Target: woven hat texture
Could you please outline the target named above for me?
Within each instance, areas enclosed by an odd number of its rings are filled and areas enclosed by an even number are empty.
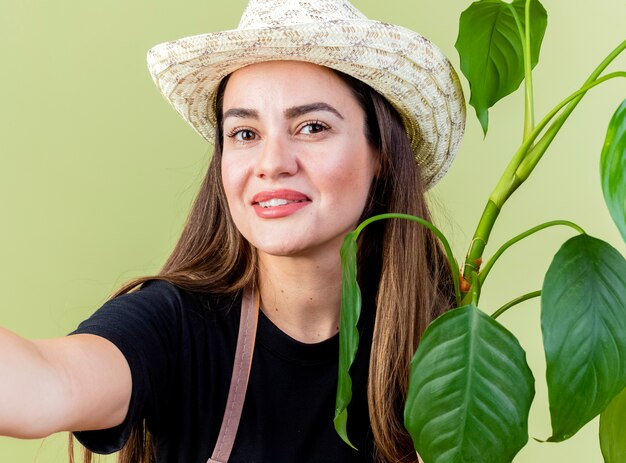
[[[244,12],[237,29],[191,36],[157,45],[150,49],[147,56],[149,70],[160,91],[181,116],[204,138],[213,143],[215,128],[215,94],[220,81],[235,70],[254,63],[277,60],[295,60],[306,61],[341,71],[363,81],[380,93],[399,111],[412,144],[413,150],[427,189],[431,187],[444,175],[453,159],[464,130],[465,106],[462,91],[457,74],[447,59],[437,47],[421,35],[406,28],[369,19],[346,0],[251,0]]]

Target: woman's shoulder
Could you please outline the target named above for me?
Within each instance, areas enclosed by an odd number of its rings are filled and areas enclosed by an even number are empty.
[[[179,284],[170,280],[159,278],[155,278],[142,283],[139,288],[119,296],[111,300],[138,299],[142,299],[161,304],[168,304],[178,306],[191,305],[199,305],[208,310],[216,312],[228,311],[239,304],[241,296],[239,292],[227,293],[220,293],[206,289],[200,286],[194,287],[190,285]]]
[[[77,331],[80,332],[88,326],[101,325],[106,325],[115,329],[120,326],[128,327],[133,326],[144,331],[148,326],[174,329],[183,325],[194,325],[197,321],[208,322],[216,322],[230,320],[237,311],[231,309],[240,305],[240,296],[236,294],[218,294],[200,289],[196,290],[184,287],[163,279],[153,279],[145,282],[137,289],[109,299],[86,320],[81,323]]]

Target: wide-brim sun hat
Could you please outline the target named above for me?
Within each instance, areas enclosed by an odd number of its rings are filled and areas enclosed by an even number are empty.
[[[265,61],[286,60],[304,61],[335,69],[363,81],[387,99],[402,116],[426,189],[433,187],[448,170],[462,137],[465,121],[465,104],[459,79],[450,62],[436,46],[418,33],[403,27],[369,19],[346,0],[250,0],[236,29],[191,36],[157,45],[150,49],[147,56],[149,70],[155,83],[166,99],[187,122],[203,137],[212,143],[215,135],[215,95],[220,82],[224,77],[245,66]]]

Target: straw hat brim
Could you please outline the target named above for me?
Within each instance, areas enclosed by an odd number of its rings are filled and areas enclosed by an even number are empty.
[[[337,20],[324,22],[256,29],[240,29],[197,35],[157,45],[148,51],[148,66],[154,81],[164,96],[182,117],[203,137],[213,143],[216,123],[214,99],[217,88],[223,78],[238,69],[259,62],[279,60],[296,60],[309,62],[341,71],[366,83],[386,98],[400,112],[426,187],[431,188],[448,170],[464,131],[465,107],[462,91],[457,75],[448,60],[435,45],[417,33],[402,27],[371,20]]]

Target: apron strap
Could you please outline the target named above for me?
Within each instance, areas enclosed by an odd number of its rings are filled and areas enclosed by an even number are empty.
[[[212,455],[206,463],[227,463],[232,450],[243,408],[251,365],[255,341],[258,318],[259,300],[259,293],[251,286],[247,286],[244,290],[242,301],[239,329],[234,363],[229,392],[225,411],[218,438]]]

